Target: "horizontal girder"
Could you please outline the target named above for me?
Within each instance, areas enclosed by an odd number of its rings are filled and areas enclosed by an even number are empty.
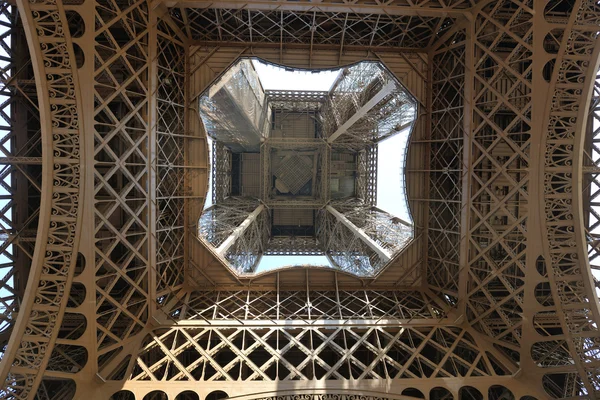
[[[312,1],[260,0],[232,0],[215,2],[207,0],[161,0],[167,7],[198,8],[244,9],[249,10],[314,12],[344,13],[397,15],[432,17],[445,16],[456,18],[467,14],[471,5],[468,1],[462,0],[451,2],[425,2],[421,5],[408,1],[398,0],[379,5],[365,0],[357,1],[321,1],[317,3]]]

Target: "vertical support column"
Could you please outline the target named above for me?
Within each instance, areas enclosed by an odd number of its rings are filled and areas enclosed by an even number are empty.
[[[151,15],[148,2],[140,1],[117,15],[104,12],[106,5],[102,2],[85,2],[92,9],[94,21],[87,29],[94,31],[96,46],[92,57],[86,57],[86,63],[93,65],[94,89],[94,132],[90,135],[94,140],[94,160],[85,165],[94,168],[94,190],[97,199],[94,203],[94,258],[89,261],[95,269],[95,307],[111,318],[96,318],[95,342],[98,349],[98,370],[109,372],[108,365],[119,357],[124,357],[128,346],[137,339],[148,322],[149,304],[156,298],[147,291],[156,285],[148,281],[156,261],[149,261],[149,256],[155,257],[155,252],[150,251],[150,242],[155,240],[154,215],[154,179],[150,176],[155,156],[154,144],[148,134],[156,125],[155,106],[151,107],[150,102],[155,91],[156,81],[148,82],[156,68],[149,65],[154,61],[150,55],[150,29],[155,37],[156,23],[147,24]],[[130,46],[130,36],[117,34],[123,31],[136,33],[136,46]],[[114,90],[120,95],[104,90],[107,79],[114,83]],[[126,282],[120,291],[112,290],[121,282]],[[120,68],[125,63],[129,68]],[[129,104],[138,104],[133,109]],[[151,82],[155,88],[148,87]]]
[[[540,184],[530,184],[528,186],[529,198],[533,201],[527,206],[530,210],[528,219],[526,239],[526,266],[523,296],[523,316],[525,320],[533,322],[536,314],[542,308],[536,297],[535,288],[542,280],[536,264],[544,262],[549,267],[550,261],[541,259],[544,247],[543,239],[546,234],[546,228],[544,223],[546,210],[543,203],[544,192]],[[531,128],[531,148],[529,168],[530,182],[544,183],[544,172],[543,165],[545,153],[544,143],[546,135],[544,123],[532,123]],[[549,88],[550,86],[541,73],[534,73],[531,79],[535,92],[532,97],[531,114],[534,121],[543,121]],[[533,377],[539,370],[539,363],[534,361],[530,351],[523,351],[520,355],[520,365],[524,378],[532,376],[532,380],[537,379]],[[527,349],[531,348],[539,334],[533,323],[525,323],[522,329],[522,346]],[[547,54],[544,45],[544,34],[534,34],[533,39],[534,54]],[[542,71],[547,61],[546,57],[532,57],[532,71]],[[533,28],[547,24],[543,13],[536,13],[533,17]],[[543,6],[542,2],[536,0],[536,6]],[[538,199],[539,206],[534,203],[533,199]]]
[[[149,320],[152,321],[152,316],[156,314],[157,259],[157,250],[156,246],[157,240],[156,234],[157,212],[157,165],[158,161],[157,152],[157,108],[158,74],[157,25],[157,13],[155,9],[149,7],[149,14],[148,35],[149,47],[148,96],[149,107],[148,126],[148,152],[147,157],[148,179],[148,262],[148,286]]]
[[[429,61],[431,81],[430,88],[430,147],[429,152],[427,218],[427,277],[428,287],[435,293],[454,307],[458,297],[460,238],[460,225],[445,222],[459,219],[461,198],[460,193],[457,188],[461,183],[460,171],[462,164],[461,158],[463,131],[463,101],[464,47],[465,43],[464,28],[465,20],[462,20],[455,28],[445,34],[429,52]]]
[[[191,196],[185,199],[185,224],[186,228],[185,239],[185,255],[186,275],[189,271],[187,266],[192,265],[189,263],[198,231],[198,222],[204,206],[210,183],[209,174],[211,170],[211,152],[205,131],[200,118],[198,107],[198,95],[208,83],[208,77],[201,73],[195,73],[202,70],[203,57],[200,62],[195,52],[186,41],[186,70],[185,101],[186,105],[185,116],[186,123],[185,130],[185,164],[189,167],[199,167],[195,175],[186,174],[186,186],[191,192]]]
[[[96,46],[94,25],[95,21],[95,8],[93,3],[87,3],[77,9],[84,21],[85,31],[81,37],[74,40],[82,50],[86,61],[78,71],[83,111],[81,116],[88,131],[81,142],[82,152],[83,197],[82,225],[79,251],[83,257],[84,266],[81,274],[74,280],[83,284],[86,289],[85,300],[79,306],[77,311],[86,316],[94,316],[96,312],[96,276],[95,265],[96,261],[95,240],[95,209],[94,160],[95,148],[93,136],[94,119],[94,88],[95,84],[94,73],[94,63],[86,60],[93,60]],[[86,382],[93,382],[97,379],[99,347],[97,343],[97,323],[96,318],[86,318],[88,328],[79,340],[81,344],[86,344],[88,362],[80,373],[77,388],[77,394],[93,392],[93,387]]]
[[[184,139],[184,153],[183,160],[186,167],[193,165],[191,155],[188,150],[194,141],[199,141],[193,139],[194,134],[191,129],[193,125],[191,118],[194,110],[191,106],[191,87],[192,81],[190,71],[190,52],[189,45],[187,42],[185,47],[184,90],[184,133],[186,137]],[[184,257],[183,262],[184,268],[184,277],[185,277],[187,269],[190,264],[190,255],[191,239],[190,235],[197,235],[197,225],[193,224],[194,220],[191,205],[194,204],[201,209],[205,200],[204,196],[201,198],[194,198],[196,194],[192,188],[193,179],[191,179],[190,174],[185,174],[184,179],[184,187],[190,191],[190,198],[184,199],[184,239]],[[200,172],[207,178],[207,168]],[[206,150],[206,140],[203,138],[201,142]],[[205,187],[201,187],[201,192],[204,188]],[[203,165],[199,167],[207,167]]]
[[[192,176],[202,174],[204,170],[203,166],[186,165],[185,153],[186,127],[185,119],[186,109],[186,43],[180,39],[184,36],[177,25],[171,20],[166,7],[160,5],[152,10],[153,16],[151,25],[153,38],[156,42],[151,49],[153,95],[152,100],[153,117],[155,121],[152,143],[155,147],[153,167],[154,201],[153,229],[155,234],[153,247],[156,251],[156,255],[152,254],[156,267],[154,271],[156,280],[151,298],[159,300],[162,309],[169,305],[180,308],[184,281],[185,257],[184,239],[186,231],[185,212],[185,200],[196,200],[187,184]]]
[[[22,68],[26,65],[28,56],[27,45],[24,35],[16,28],[18,15],[14,6],[11,14],[14,21],[11,21],[14,27],[11,31],[11,52],[13,67],[10,79],[11,83],[3,82],[3,90],[15,100],[10,107],[11,117],[13,121],[11,129],[11,155],[28,156],[21,150],[26,148],[27,143],[30,139],[28,133],[28,111],[25,105],[27,97],[15,89],[7,90],[11,87],[20,86],[20,81],[28,79],[27,74],[27,68]],[[14,204],[12,216],[14,234],[28,228],[27,221],[30,215],[28,201],[28,184],[25,179],[30,179],[23,171],[27,166],[18,167],[12,166],[11,171],[11,185]],[[17,245],[13,245],[14,267],[14,294],[22,299],[27,282],[26,274],[29,270],[31,261],[24,251]],[[8,78],[3,74],[2,80]]]
[[[473,22],[467,22],[465,31],[466,35],[465,56],[464,93],[463,126],[463,146],[461,176],[462,191],[461,196],[460,236],[458,305],[459,315],[464,315],[466,311],[467,284],[469,272],[470,229],[471,201],[472,160],[473,158],[472,138],[473,102],[473,91],[475,67],[474,62],[474,52],[475,50],[474,41],[475,30]]]
[[[431,159],[432,137],[433,121],[432,117],[433,105],[432,107],[433,99],[433,56],[428,53],[427,64],[426,99],[426,113],[425,122],[423,130],[425,131],[423,137],[425,144],[424,158],[425,160],[423,166],[424,170],[431,168]],[[429,221],[430,217],[429,213],[430,205],[430,185],[431,181],[428,173],[423,174],[423,196],[424,200],[422,203],[422,234],[425,238],[429,238]],[[422,248],[422,273],[425,278],[422,284],[427,288],[427,270],[429,263],[429,246],[425,245]]]
[[[213,188],[213,202],[217,203],[222,201],[231,195],[232,187],[232,153],[222,142],[213,141],[212,161],[211,159],[214,170],[213,177],[214,177],[212,186]]]

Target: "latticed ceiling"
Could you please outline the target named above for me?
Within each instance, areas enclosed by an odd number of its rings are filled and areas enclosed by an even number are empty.
[[[403,395],[433,399],[599,398],[600,311],[592,269],[597,267],[596,148],[598,90],[594,90],[598,68],[600,11],[596,2],[586,0],[443,2],[341,2],[231,1],[226,3],[67,0],[2,3],[0,29],[2,193],[0,278],[2,359],[0,397],[24,399],[204,399],[217,389],[246,400],[302,394],[311,399],[398,398]],[[211,169],[205,132],[198,115],[198,96],[237,59],[252,56],[296,68],[335,68],[364,60],[381,61],[410,91],[421,105],[406,163],[406,183],[416,227],[415,240],[381,275],[367,278],[333,270],[289,269],[253,277],[240,277],[225,268],[198,239],[197,229]]]
[[[266,10],[207,8],[187,8],[173,7],[170,12],[171,16],[185,27],[186,33],[196,42],[219,42],[277,44],[283,41],[287,45],[310,43],[319,46],[344,46],[369,48],[374,47],[386,47],[410,49],[421,49],[430,47],[453,23],[453,18],[446,15],[432,16],[408,16],[379,13],[367,14],[347,12],[325,12],[315,8],[293,12],[288,12],[276,9]]]

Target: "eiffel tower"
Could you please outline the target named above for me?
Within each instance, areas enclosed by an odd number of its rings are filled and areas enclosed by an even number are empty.
[[[591,0],[80,0],[4,0],[0,6],[0,399],[56,400],[381,400],[388,399],[473,400],[600,399],[600,79],[600,4]],[[304,77],[302,89],[267,88],[263,67]],[[327,73],[334,77],[330,87],[307,90],[309,79]],[[399,193],[384,207],[382,193]],[[263,268],[270,259],[292,260]],[[382,156],[390,148],[397,157]]]

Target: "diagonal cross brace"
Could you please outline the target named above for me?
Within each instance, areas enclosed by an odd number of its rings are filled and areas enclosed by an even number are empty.
[[[348,218],[331,206],[327,205],[327,211],[329,212],[340,222],[353,232],[353,234],[365,243],[370,248],[377,253],[384,262],[388,262],[391,258],[390,252],[379,244],[374,240],[362,229],[353,224]]]
[[[356,122],[362,118],[374,107],[382,100],[396,89],[396,84],[392,81],[390,81],[377,93],[365,104],[358,110],[332,134],[328,138],[327,142],[330,143],[334,142],[337,138],[348,131]]]
[[[251,213],[248,216],[239,226],[235,228],[229,237],[218,247],[217,252],[219,255],[224,256],[227,252],[234,244],[244,233],[249,226],[253,223],[264,209],[264,205],[261,204]]]

